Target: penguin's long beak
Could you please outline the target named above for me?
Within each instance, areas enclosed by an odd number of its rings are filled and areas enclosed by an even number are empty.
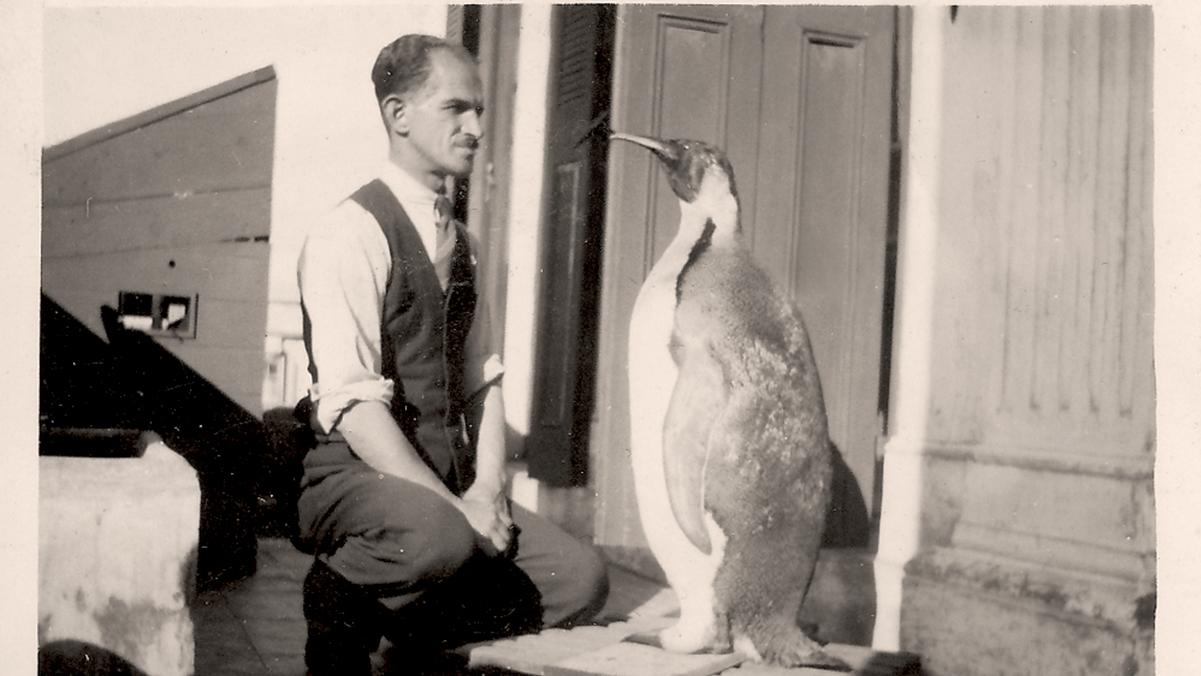
[[[649,149],[661,155],[665,155],[669,154],[667,146],[662,142],[656,139],[620,132],[615,132],[609,135],[610,140],[622,140],[640,145]]]

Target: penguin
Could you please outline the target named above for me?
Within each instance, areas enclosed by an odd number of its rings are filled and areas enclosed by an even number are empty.
[[[800,311],[753,260],[742,235],[734,171],[726,155],[714,146],[694,140],[662,140],[618,132],[609,137],[646,147],[657,157],[681,206],[678,232],[646,277],[635,302],[629,333],[631,457],[639,516],[650,547],[680,601],[680,619],[657,636],[664,650],[683,653],[736,650],[751,659],[786,667],[807,666],[849,671],[847,664],[827,653],[797,626],[797,615],[813,575],[830,498],[833,464],[820,381]]]

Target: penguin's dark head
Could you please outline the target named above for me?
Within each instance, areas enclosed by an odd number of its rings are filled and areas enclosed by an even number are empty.
[[[672,189],[678,198],[687,203],[693,203],[701,196],[702,188],[727,194],[737,200],[737,194],[732,166],[723,151],[716,147],[700,141],[685,139],[662,140],[618,132],[610,135],[610,140],[624,140],[647,148],[653,152],[663,165]]]

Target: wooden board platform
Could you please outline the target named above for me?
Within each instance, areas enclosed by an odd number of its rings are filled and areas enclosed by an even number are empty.
[[[682,655],[669,653],[659,648],[637,643],[621,642],[550,665],[546,669],[547,676],[706,676],[719,673],[742,662],[746,659],[738,653],[719,655],[707,654]]]
[[[782,668],[750,662],[739,653],[679,655],[645,643],[645,636],[671,624],[674,617],[652,615],[636,617],[599,626],[584,626],[569,630],[553,629],[534,634],[464,647],[461,651],[472,670],[499,671],[537,676],[711,676],[829,676],[840,672],[811,668]],[[852,674],[863,676],[904,676],[921,674],[919,659],[916,655],[875,651],[866,647],[830,643],[825,649],[852,667]]]
[[[611,591],[609,601],[601,612],[597,626],[578,627],[570,630],[552,629],[535,634],[464,647],[458,651],[472,670],[545,676],[703,676],[830,676],[839,672],[811,668],[789,669],[754,663],[737,654],[677,655],[648,644],[647,638],[674,622],[679,613],[678,599],[672,590],[619,566],[610,566]],[[863,676],[906,676],[921,674],[919,658],[912,654],[878,652],[866,647],[832,643],[825,649],[852,667],[852,674]]]
[[[415,665],[403,646],[393,646],[385,639],[372,657],[373,672],[379,676],[390,674],[458,674],[472,672],[496,676],[516,674],[545,675],[572,673],[578,674],[705,673],[689,670],[697,664],[685,659],[666,663],[659,660],[676,660],[682,656],[646,653],[641,647],[612,647],[626,642],[635,634],[659,630],[679,616],[676,595],[660,584],[613,564],[610,568],[611,593],[596,626],[549,630],[535,634],[464,647],[458,654],[445,654],[445,664]],[[258,568],[252,577],[200,595],[192,608],[196,631],[196,673],[234,676],[295,675],[304,673],[303,651],[306,633],[302,611],[302,581],[312,561],[283,538],[261,538],[258,542]],[[921,674],[915,655],[874,652],[870,648],[832,643],[826,649],[852,666],[856,675],[885,676]],[[811,669],[784,669],[748,662],[728,667],[716,660],[708,665],[722,676],[831,676],[834,672]],[[620,671],[599,669],[616,653]],[[594,660],[585,665],[593,671],[565,671],[578,665],[577,659]],[[643,667],[668,663],[668,668],[651,672]]]

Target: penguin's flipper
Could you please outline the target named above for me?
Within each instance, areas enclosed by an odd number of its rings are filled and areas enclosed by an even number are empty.
[[[711,553],[711,543],[704,519],[704,479],[713,427],[722,417],[727,402],[722,369],[702,346],[676,346],[684,353],[679,355],[679,375],[674,387],[664,423],[663,457],[668,496],[674,517],[688,539],[705,554]]]

